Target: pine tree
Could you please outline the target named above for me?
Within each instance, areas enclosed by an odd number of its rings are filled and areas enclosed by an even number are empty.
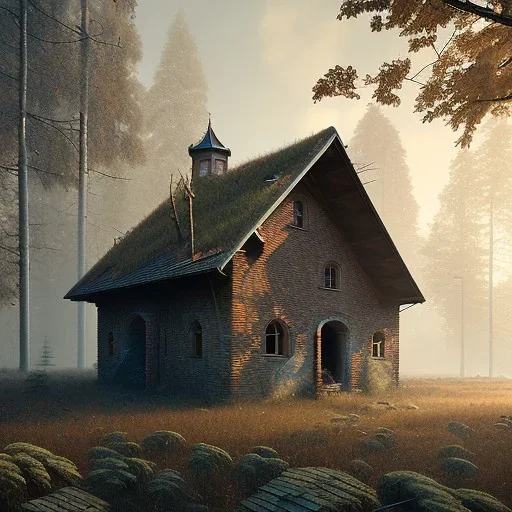
[[[355,134],[348,146],[348,151],[353,163],[361,171],[360,175],[362,182],[375,182],[365,185],[370,197],[399,251],[413,271],[417,266],[417,257],[420,241],[417,234],[418,212],[418,206],[413,194],[409,168],[407,167],[405,151],[401,143],[399,134],[388,118],[383,115],[379,107],[370,104],[365,114],[356,127]]]
[[[464,294],[464,329],[467,344],[473,354],[477,353],[482,361],[487,361],[490,340],[494,339],[494,330],[500,338],[505,328],[503,312],[507,310],[507,285],[498,285],[499,293],[495,294],[495,281],[511,278],[510,249],[512,230],[512,144],[502,142],[512,140],[512,128],[505,119],[491,119],[482,130],[485,137],[482,144],[473,151],[465,150],[460,152],[451,165],[449,182],[440,196],[441,207],[434,220],[425,251],[427,262],[425,269],[428,294],[440,311],[449,337],[456,337],[461,328],[461,282],[454,281],[453,277],[462,277]],[[478,371],[485,371],[482,366]]]
[[[478,346],[485,335],[485,320],[487,316],[487,289],[486,284],[487,252],[482,234],[484,228],[481,204],[477,206],[481,190],[481,175],[479,166],[472,152],[468,150],[461,150],[451,164],[449,181],[440,195],[440,208],[434,219],[424,250],[426,261],[424,270],[426,293],[430,300],[440,312],[446,332],[452,343],[457,343],[461,327],[461,285],[464,292],[464,327],[466,346],[471,347]],[[455,277],[462,277],[463,283]]]
[[[153,174],[151,180],[155,190],[159,190],[163,199],[167,193],[170,174],[177,174],[178,167],[184,175],[189,173],[190,165],[190,157],[187,150],[190,145],[198,141],[203,133],[208,121],[206,105],[207,99],[207,85],[198,54],[195,42],[189,31],[184,14],[181,10],[173,20],[169,31],[168,40],[163,50],[160,62],[154,78],[154,83],[146,95],[145,103],[147,140],[146,148]]]

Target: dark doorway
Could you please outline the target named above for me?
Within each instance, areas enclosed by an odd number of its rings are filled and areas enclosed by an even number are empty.
[[[338,321],[332,321],[325,324],[321,330],[321,370],[327,369],[332,376],[335,382],[341,384],[342,388],[348,389],[349,385],[348,357],[347,350],[348,346],[347,339],[348,331],[345,325]]]
[[[129,334],[128,351],[125,356],[125,358],[120,365],[117,373],[119,382],[127,387],[140,389],[145,387],[146,381],[146,323],[142,317],[138,316],[131,322],[129,329]]]

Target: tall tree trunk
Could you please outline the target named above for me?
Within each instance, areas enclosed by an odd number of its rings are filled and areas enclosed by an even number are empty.
[[[20,335],[20,370],[24,372],[28,371],[30,367],[29,310],[29,228],[28,195],[28,168],[27,161],[26,128],[27,82],[27,0],[20,0],[20,16],[19,20],[20,34],[19,95],[19,120],[18,131],[19,153],[18,167],[19,211],[19,289],[20,302],[19,311]]]
[[[81,85],[80,108],[80,139],[78,209],[78,280],[84,276],[86,268],[86,241],[87,219],[87,192],[88,162],[87,147],[89,79],[89,55],[90,51],[89,26],[89,9],[88,0],[81,0]],[[78,329],[77,336],[78,352],[77,363],[79,369],[84,369],[86,365],[86,302],[78,302]]]
[[[493,377],[493,257],[494,235],[494,222],[493,199],[491,195],[490,206],[489,231],[489,327],[489,377]]]

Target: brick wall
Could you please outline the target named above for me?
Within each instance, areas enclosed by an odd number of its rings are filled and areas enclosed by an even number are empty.
[[[229,393],[230,329],[230,285],[226,278],[205,275],[193,278],[171,281],[164,284],[141,287],[135,292],[112,295],[98,304],[98,372],[100,380],[112,382],[120,376],[116,373],[129,346],[129,333],[130,323],[139,314],[146,322],[146,383],[148,387],[162,387],[171,395],[184,397],[197,396],[216,398],[228,397]],[[203,352],[200,358],[193,356],[190,329],[194,322],[200,322],[203,335]],[[115,343],[115,355],[110,357],[108,351],[108,333],[113,332]]]
[[[321,332],[318,327],[326,320],[341,321],[348,329],[348,351],[347,370],[352,388],[365,386],[370,365],[389,376],[388,383],[396,383],[398,378],[398,304],[380,304],[369,280],[358,264],[350,248],[327,214],[303,186],[299,185],[264,223],[259,232],[264,240],[263,253],[256,258],[251,254],[253,250],[248,243],[246,251],[241,250],[234,256],[232,275],[233,285],[232,350],[231,385],[234,397],[277,396],[284,394],[314,394],[319,380],[320,366],[318,344],[315,351],[315,339]],[[291,357],[267,356],[262,353],[262,342],[267,324],[276,317],[287,323],[291,345]],[[331,261],[337,262],[341,270],[340,290],[323,289],[324,264]],[[386,331],[386,352],[384,360],[371,359],[371,341],[373,333],[378,329]],[[306,202],[306,219],[305,230],[290,226],[293,219],[293,202],[296,198]]]

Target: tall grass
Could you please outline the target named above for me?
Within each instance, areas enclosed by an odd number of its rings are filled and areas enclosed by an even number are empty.
[[[512,431],[499,430],[494,425],[501,415],[512,415],[512,381],[504,380],[469,379],[465,381],[441,379],[411,379],[403,382],[398,390],[377,397],[353,394],[319,400],[302,400],[236,404],[208,407],[196,403],[194,407],[168,403],[145,394],[134,401],[118,390],[112,390],[109,402],[105,402],[107,390],[89,383],[90,392],[83,383],[73,402],[72,395],[55,394],[36,400],[19,392],[9,400],[1,402],[4,420],[0,424],[0,449],[8,443],[20,441],[36,444],[74,461],[82,473],[86,473],[87,450],[98,444],[104,434],[114,431],[126,432],[130,441],[140,442],[149,434],[157,430],[171,430],[184,436],[189,447],[196,443],[207,443],[225,449],[236,462],[256,445],[272,446],[291,466],[324,466],[348,471],[350,461],[361,457],[361,445],[379,425],[395,431],[396,445],[386,452],[366,455],[364,459],[376,470],[370,485],[375,485],[382,474],[398,470],[417,471],[444,483],[445,479],[437,453],[441,447],[462,442],[446,429],[448,422],[455,419],[473,428],[469,439],[462,444],[474,454],[473,461],[481,471],[471,483],[471,487],[488,492],[508,505],[512,506],[512,480],[510,476],[510,461],[512,457]],[[185,451],[182,455],[169,461],[170,466],[190,476],[186,464],[190,451]],[[348,426],[330,421],[335,415],[359,414],[359,422]],[[377,400],[396,405],[415,404],[418,410],[399,410],[376,404]],[[18,414],[25,405],[27,411],[9,419],[9,407],[17,407]],[[321,434],[316,442],[315,432]],[[296,435],[302,431],[310,435]]]

